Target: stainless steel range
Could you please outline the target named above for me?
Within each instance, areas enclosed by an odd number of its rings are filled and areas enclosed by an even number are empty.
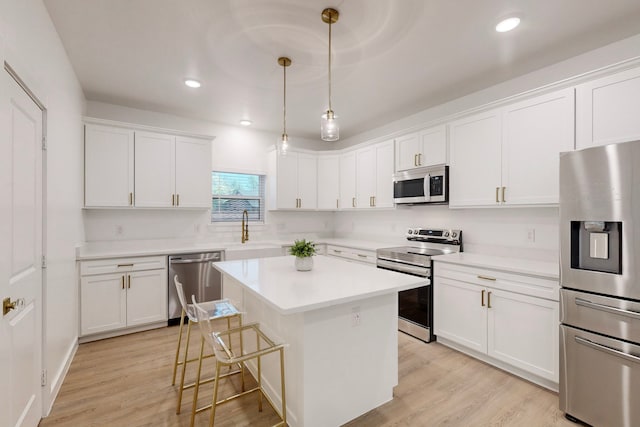
[[[407,246],[377,249],[377,267],[381,268],[427,278],[429,279],[429,284],[423,287],[399,292],[399,312],[398,329],[426,342],[436,340],[433,331],[433,291],[431,278],[432,274],[432,256],[440,255],[462,251],[462,230],[451,230],[419,228],[410,228],[405,235],[410,244]]]

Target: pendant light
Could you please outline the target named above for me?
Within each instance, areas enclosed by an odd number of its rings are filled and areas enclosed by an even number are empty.
[[[328,65],[328,77],[329,99],[329,107],[325,114],[322,115],[321,122],[321,139],[325,141],[335,141],[339,139],[339,127],[337,117],[332,109],[331,100],[331,32],[332,24],[338,21],[339,16],[339,12],[332,8],[327,8],[322,11],[322,21],[329,24]]]
[[[284,83],[283,88],[283,132],[279,141],[278,142],[278,150],[281,155],[286,155],[288,147],[288,136],[286,130],[286,68],[291,65],[292,62],[290,58],[284,57],[278,57],[278,64],[283,67],[283,79]]]

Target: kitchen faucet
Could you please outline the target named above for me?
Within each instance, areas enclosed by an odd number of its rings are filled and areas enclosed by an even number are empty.
[[[244,243],[249,240],[249,230],[248,226],[249,218],[248,211],[245,209],[242,214],[241,235],[241,243]],[[246,222],[245,220],[246,217]]]

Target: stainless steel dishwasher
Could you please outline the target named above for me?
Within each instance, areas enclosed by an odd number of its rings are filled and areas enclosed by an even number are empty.
[[[222,282],[221,273],[210,265],[212,262],[224,260],[224,251],[216,251],[212,252],[174,255],[169,256],[168,285],[168,313],[169,325],[178,324],[180,317],[182,308],[178,297],[174,282],[174,276],[177,275],[179,280],[183,285],[184,293],[189,303],[191,300],[191,296],[195,295],[197,301],[206,301],[218,299],[222,298]]]

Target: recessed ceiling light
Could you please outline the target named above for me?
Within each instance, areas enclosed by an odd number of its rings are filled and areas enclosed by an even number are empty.
[[[192,79],[185,79],[184,84],[189,87],[192,88],[197,88],[201,87],[201,83],[199,81]]]
[[[507,32],[512,30],[516,28],[520,23],[520,18],[516,17],[511,17],[506,19],[505,19],[498,23],[495,28],[497,32]]]
[[[243,126],[250,126],[252,123],[252,121],[247,119],[241,119],[239,123]]]

